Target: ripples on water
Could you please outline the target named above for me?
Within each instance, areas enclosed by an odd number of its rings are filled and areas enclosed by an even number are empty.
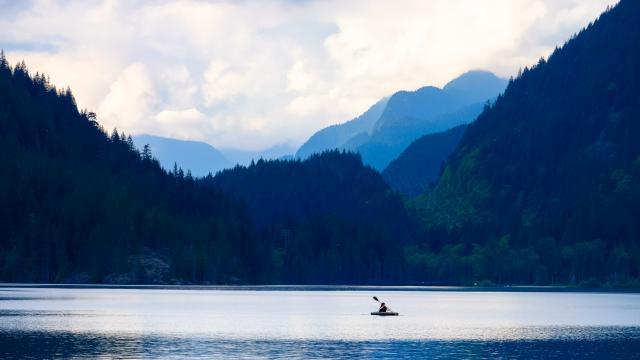
[[[563,359],[640,359],[640,296],[635,294],[543,293],[474,293],[405,291],[378,293],[402,314],[398,318],[369,317],[361,308],[372,308],[371,291],[233,291],[97,289],[0,289],[0,358],[235,358],[454,358],[519,359],[540,358]]]
[[[578,340],[525,340],[491,341],[460,340],[456,341],[432,340],[356,341],[305,340],[242,340],[162,337],[150,336],[135,337],[88,334],[33,332],[0,332],[1,358],[31,359],[52,358],[116,358],[120,359],[159,358],[171,359],[194,358],[208,359],[215,358],[369,358],[383,359],[416,358],[447,359],[451,358],[518,359],[543,358],[548,359],[627,359],[639,358],[640,346],[636,332],[633,339],[626,334],[608,339]],[[607,329],[593,329],[598,331]]]

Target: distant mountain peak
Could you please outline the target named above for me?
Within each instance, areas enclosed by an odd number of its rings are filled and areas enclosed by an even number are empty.
[[[443,90],[448,90],[457,86],[467,84],[471,81],[485,80],[503,80],[493,73],[489,71],[483,70],[470,70],[453,79],[446,84],[443,88]]]
[[[147,134],[132,136],[135,144],[139,149],[146,144],[149,144],[153,155],[158,159],[164,169],[171,170],[175,163],[185,171],[190,170],[196,176],[205,176],[210,173],[214,174],[220,170],[231,166],[231,163],[220,151],[209,144],[201,141],[187,140],[183,140]]]
[[[300,158],[305,158],[315,153],[322,153],[323,151],[335,149],[344,149],[350,139],[363,133],[367,134],[372,131],[374,126],[386,107],[390,97],[384,97],[371,106],[361,115],[349,121],[339,124],[330,125],[314,133],[296,152],[296,156]]]
[[[393,96],[403,95],[408,94],[417,94],[415,93],[421,94],[438,93],[442,91],[442,89],[438,88],[439,87],[428,85],[430,86],[424,86],[412,91],[410,90],[401,90],[393,94]]]
[[[465,73],[447,83],[442,90],[451,95],[459,98],[463,98],[466,102],[471,103],[479,102],[494,97],[505,89],[507,84],[507,80],[499,77],[491,72],[482,70],[473,70]]]
[[[465,73],[450,82],[442,89],[435,86],[424,86],[414,90],[401,90],[377,102],[362,115],[343,124],[333,125],[320,130],[313,135],[301,146],[296,155],[303,158],[315,153],[336,148],[359,152],[365,163],[381,170],[414,140],[423,135],[446,130],[458,125],[473,121],[482,109],[483,102],[494,98],[503,91],[507,84],[507,80],[503,79],[488,71],[474,70]]]

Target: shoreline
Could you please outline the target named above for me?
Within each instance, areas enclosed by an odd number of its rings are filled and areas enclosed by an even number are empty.
[[[538,292],[545,293],[549,292],[566,293],[619,293],[640,294],[640,288],[580,288],[564,286],[493,286],[489,287],[441,286],[418,286],[414,285],[404,286],[391,285],[387,286],[363,285],[189,285],[139,284],[133,285],[111,284],[52,284],[30,283],[0,283],[0,289],[15,288],[87,289],[124,289],[157,290],[207,290],[230,291],[404,291],[427,292]]]

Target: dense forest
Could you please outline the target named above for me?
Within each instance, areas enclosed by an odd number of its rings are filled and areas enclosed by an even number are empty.
[[[395,190],[409,198],[416,197],[424,192],[438,180],[444,163],[455,149],[466,129],[468,125],[460,125],[446,131],[432,134],[427,134],[411,143],[403,152],[384,169],[382,175],[386,182]]]
[[[164,172],[152,157],[148,148],[141,153],[135,150],[131,138],[115,131],[109,136],[97,124],[95,114],[78,111],[70,89],[59,91],[41,74],[30,75],[23,62],[11,69],[2,53],[0,57],[0,158],[3,165],[0,171],[0,280],[5,281],[38,282],[231,282],[236,278],[254,282],[263,281],[261,248],[250,220],[242,205],[230,200],[215,189],[197,182],[190,174]]]
[[[266,161],[261,160],[247,167],[237,167],[220,173],[211,180],[217,188],[247,204],[250,213],[261,230],[262,238],[272,250],[272,258],[277,260],[277,282],[290,283],[365,283],[372,280],[376,283],[402,282],[406,279],[401,248],[415,238],[416,223],[409,217],[399,196],[391,191],[376,171],[363,165],[359,155],[336,151],[313,155],[306,160]]]
[[[43,74],[30,74],[24,62],[12,67],[0,53],[0,235],[0,281],[124,283],[451,284],[569,284],[583,286],[640,286],[640,70],[640,2],[624,0],[532,68],[525,68],[493,103],[488,103],[472,125],[451,130],[447,139],[434,135],[418,140],[406,160],[410,182],[407,192],[413,195],[435,177],[436,162],[440,178],[417,198],[407,200],[389,187],[378,172],[364,164],[360,155],[332,150],[303,160],[260,161],[197,179],[176,166],[170,172],[161,168],[148,145],[137,151],[131,138],[116,130],[109,134],[100,127],[95,113],[78,110],[70,90],[57,90]],[[402,184],[385,175],[403,193]]]
[[[168,172],[162,169],[147,146],[140,152],[136,150],[131,138],[115,130],[109,135],[97,124],[96,114],[78,111],[70,90],[59,91],[41,74],[31,76],[23,62],[11,69],[3,54],[0,58],[0,159],[4,165],[0,173],[0,280],[28,282],[192,283],[383,283],[403,281],[405,277],[401,245],[409,241],[412,224],[399,197],[391,192],[378,173],[363,165],[358,155],[328,151],[304,161],[260,161],[248,167],[237,167],[213,177],[196,178],[177,167]]]
[[[413,203],[428,229],[427,242],[410,252],[409,257],[415,266],[422,267],[425,277],[451,277],[455,272],[462,283],[484,278],[501,283],[557,283],[637,285],[640,272],[640,103],[640,1],[623,0],[553,53],[548,60],[541,59],[532,69],[525,68],[518,77],[510,82],[505,92],[469,126],[434,190]]]

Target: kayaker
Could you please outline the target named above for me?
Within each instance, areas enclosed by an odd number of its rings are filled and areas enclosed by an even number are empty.
[[[387,311],[387,307],[386,307],[385,303],[381,303],[379,310],[379,312],[385,312]]]

